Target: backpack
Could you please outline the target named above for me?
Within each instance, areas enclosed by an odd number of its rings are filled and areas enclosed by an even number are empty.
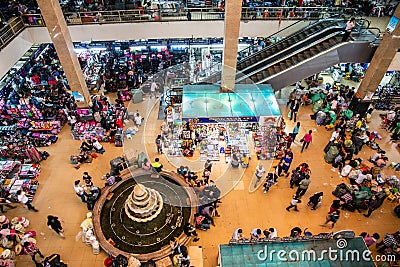
[[[336,157],[339,153],[339,151],[337,147],[337,146],[334,145],[330,147],[328,152],[325,154],[324,158],[326,162],[330,164],[334,161]]]
[[[156,144],[158,145],[161,144],[161,141],[158,137],[156,140]]]

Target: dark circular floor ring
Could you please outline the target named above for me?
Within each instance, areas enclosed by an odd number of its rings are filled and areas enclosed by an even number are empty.
[[[193,216],[197,208],[197,199],[193,189],[185,186],[185,184],[177,174],[163,170],[159,178],[153,178],[150,172],[141,169],[124,171],[122,181],[110,187],[105,188],[93,211],[94,230],[101,246],[104,250],[114,255],[123,254],[128,257],[132,255],[142,261],[146,261],[150,259],[157,260],[165,257],[171,253],[169,242],[173,237],[179,237],[185,244],[190,240],[183,233],[183,227],[185,223],[193,221]],[[155,218],[150,221],[144,222],[136,222],[129,218],[124,210],[126,200],[139,183],[147,188],[156,190],[161,195],[163,202],[162,210]]]

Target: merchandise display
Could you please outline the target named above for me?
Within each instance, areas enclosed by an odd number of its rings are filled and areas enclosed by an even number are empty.
[[[40,172],[40,164],[23,164],[18,161],[0,161],[0,177],[1,188],[7,192],[12,195],[16,194],[18,190],[22,190],[26,192],[29,199],[32,200],[37,190],[39,184],[37,178]]]

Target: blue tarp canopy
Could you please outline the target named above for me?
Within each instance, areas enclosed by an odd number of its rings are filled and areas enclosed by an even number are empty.
[[[258,84],[241,84],[235,85],[235,92],[229,93],[220,93],[220,89],[219,85],[189,85],[183,86],[182,108],[183,112],[182,119],[207,118],[236,118],[268,116],[268,117],[281,115],[272,87],[270,85]]]

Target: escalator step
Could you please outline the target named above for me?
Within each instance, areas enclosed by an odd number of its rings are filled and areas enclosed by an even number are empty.
[[[325,49],[329,49],[331,47],[329,43],[327,42],[323,42],[322,45]]]
[[[263,79],[265,77],[261,74],[263,73],[258,73],[256,74],[257,78],[257,81],[259,81]]]
[[[314,48],[313,48],[309,50],[312,55],[318,54],[318,51]]]
[[[294,65],[294,62],[293,61],[288,59],[288,60],[285,61],[286,64],[284,64],[288,67],[290,67]]]
[[[270,76],[276,73],[275,69],[271,67],[267,69],[267,70],[269,74],[269,76]]]
[[[301,61],[297,58],[299,57],[294,56],[291,58],[294,64],[294,65],[300,62]]]
[[[280,66],[276,65],[273,67],[275,71],[275,73],[279,73],[281,70]]]
[[[262,73],[263,78],[266,78],[270,76],[268,72],[269,71],[264,70]]]
[[[307,59],[308,58],[309,58],[313,56],[311,52],[309,51],[305,51],[303,52]]]
[[[300,62],[306,59],[305,55],[303,54],[298,54],[297,56],[300,61]]]
[[[284,70],[288,68],[288,67],[285,63],[281,63],[279,64],[281,69]]]
[[[323,51],[324,49],[321,45],[317,45],[316,47],[315,45],[315,49],[319,52]]]
[[[331,45],[335,45],[336,44],[335,39],[330,39],[328,40]]]

